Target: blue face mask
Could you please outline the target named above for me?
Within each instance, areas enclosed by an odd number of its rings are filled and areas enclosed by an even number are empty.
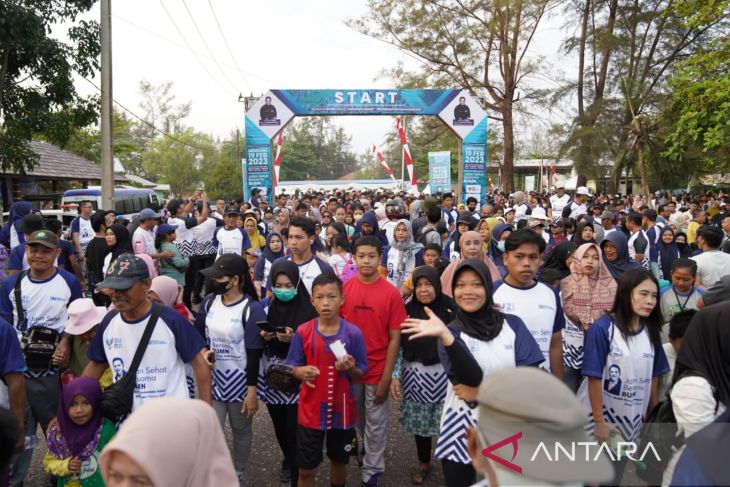
[[[505,241],[503,241],[501,240],[497,242],[497,247],[500,252],[505,252]]]

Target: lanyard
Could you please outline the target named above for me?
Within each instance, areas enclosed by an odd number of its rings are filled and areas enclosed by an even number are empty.
[[[684,304],[681,303],[678,295],[675,288],[673,286],[672,288],[673,292],[674,292],[677,303],[680,307],[680,311],[684,311],[685,308],[694,291],[694,286],[693,286],[690,291],[690,292],[685,300]]]

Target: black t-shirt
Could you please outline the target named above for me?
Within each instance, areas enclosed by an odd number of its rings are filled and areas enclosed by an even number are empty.
[[[104,258],[110,250],[107,245],[105,237],[95,237],[88,243],[86,254],[86,259],[90,275],[93,279],[93,284],[103,281],[103,266]]]

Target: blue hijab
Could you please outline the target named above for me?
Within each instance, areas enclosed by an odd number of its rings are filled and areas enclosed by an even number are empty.
[[[503,253],[497,248],[497,243],[500,239],[502,234],[508,230],[512,232],[513,228],[510,224],[497,224],[492,231],[492,237],[488,247],[487,254],[495,264],[500,272],[503,279],[506,275],[507,271],[503,261]]]
[[[19,201],[11,205],[9,213],[8,220],[0,231],[0,243],[9,249],[10,245],[11,225],[14,227],[18,235],[20,243],[24,243],[25,239],[20,228],[23,217],[31,213],[33,209],[32,207],[32,203],[28,201]]]
[[[666,280],[671,281],[671,267],[674,261],[682,256],[679,247],[675,242],[674,232],[671,228],[667,227],[661,231],[659,240],[657,244],[652,246],[650,250],[650,261],[658,263],[662,273],[662,277]],[[662,237],[667,232],[672,233],[672,241],[669,245],[664,243]]]
[[[275,232],[272,232],[267,235],[264,249],[261,255],[268,261],[273,263],[277,259],[284,256],[284,243],[283,239],[281,235]],[[273,252],[270,245],[272,237],[278,237],[281,243],[281,250],[278,252]]]
[[[640,264],[629,257],[628,246],[628,240],[622,231],[617,230],[607,234],[600,245],[603,254],[602,258],[614,279],[618,281],[627,270],[643,267]],[[612,243],[616,248],[617,256],[616,260],[612,262],[607,260],[604,248],[607,242]]]
[[[362,227],[363,223],[367,223],[371,225],[374,231],[368,235],[374,236],[380,239],[384,246],[389,244],[384,234],[380,231],[378,223],[377,218],[374,212],[370,211],[363,214],[361,218],[357,223],[354,236],[353,237],[353,241],[355,241],[363,235],[362,231]]]

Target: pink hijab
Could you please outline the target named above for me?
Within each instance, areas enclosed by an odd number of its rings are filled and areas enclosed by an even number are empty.
[[[179,288],[176,280],[168,276],[156,276],[152,281],[150,291],[153,291],[158,296],[165,306],[174,308],[175,306],[177,297],[179,293]]]
[[[453,286],[453,279],[457,266],[466,259],[462,256],[459,260],[455,260],[450,263],[441,276],[442,293],[453,298],[452,284]],[[492,283],[502,279],[499,270],[489,257],[485,254],[481,245],[479,255],[473,258],[483,260],[489,269]],[[459,244],[460,248],[467,239],[477,239],[481,244],[481,237],[479,233],[475,231],[467,231],[460,237]]]
[[[122,424],[118,433],[103,450],[100,459],[102,477],[108,486],[111,452],[122,452],[131,458],[146,474],[156,487],[198,487],[202,486],[235,487],[239,485],[231,457],[221,426],[213,409],[201,400],[176,398],[158,398],[143,404]]]
[[[593,322],[607,313],[612,309],[617,289],[617,284],[603,260],[600,247],[594,243],[585,243],[578,247],[573,256],[573,260],[571,264],[571,274],[561,281],[562,304],[565,315],[579,327],[585,331]],[[580,262],[589,248],[595,248],[598,253],[598,267],[591,275],[584,274]]]
[[[144,253],[134,255],[139,258],[145,262],[148,268],[150,274],[150,278],[153,279],[157,277],[158,275],[155,265],[154,261],[149,255]]]

